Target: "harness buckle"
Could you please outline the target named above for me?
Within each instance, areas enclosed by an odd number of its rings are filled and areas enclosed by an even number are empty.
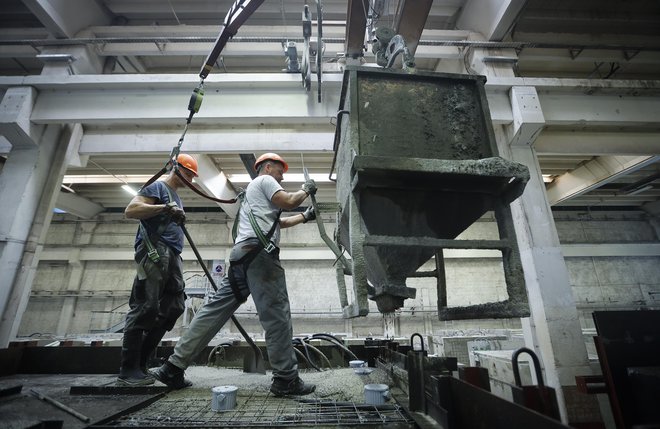
[[[274,249],[275,251],[276,246],[271,242],[269,242],[269,243],[264,249],[266,252],[270,254]]]
[[[160,257],[156,249],[154,248],[147,252],[148,257],[155,263],[159,262],[160,258]]]

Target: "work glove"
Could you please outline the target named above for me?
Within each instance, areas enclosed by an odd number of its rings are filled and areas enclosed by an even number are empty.
[[[317,186],[313,179],[309,179],[303,183],[301,187],[303,191],[305,191],[308,195],[312,196],[313,194],[314,196],[317,191]]]
[[[304,219],[303,223],[306,223],[311,220],[315,220],[316,218],[316,214],[313,206],[308,206],[306,210],[302,213]]]
[[[185,222],[186,218],[184,210],[179,207],[175,202],[171,202],[166,205],[166,212],[170,215],[171,221],[175,222],[177,225],[181,225]]]

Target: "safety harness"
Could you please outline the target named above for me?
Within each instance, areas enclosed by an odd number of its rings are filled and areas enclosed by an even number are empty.
[[[171,220],[171,215],[166,215],[165,219],[159,226],[155,234],[151,235],[149,234],[145,225],[144,221],[140,220],[139,226],[141,237],[147,249],[147,255],[154,263],[158,263],[160,260],[160,256],[154,244],[160,240],[162,234],[168,226]],[[177,206],[176,202],[169,187],[165,183],[164,185],[167,192],[169,201],[168,205]]]
[[[270,241],[279,222],[282,210],[278,211],[276,218],[267,234],[265,234],[257,223],[256,218],[246,197],[246,191],[241,191],[237,197],[240,202],[238,216],[232,229],[232,237],[235,244],[238,233],[238,225],[240,221],[240,210],[244,202],[248,205],[246,211],[251,226],[261,245],[253,248],[242,257],[234,262],[230,260],[230,264],[228,272],[228,278],[233,293],[238,301],[242,303],[246,301],[247,297],[243,297],[239,289],[238,284],[234,270],[243,269],[247,274],[248,265],[254,260],[261,250],[265,250],[269,254],[274,251],[277,247]]]

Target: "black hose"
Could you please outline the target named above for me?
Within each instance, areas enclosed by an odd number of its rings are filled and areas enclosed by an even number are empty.
[[[309,353],[309,351],[306,343],[298,338],[295,338],[291,341],[293,341],[294,345],[300,345],[303,347],[308,364],[318,371],[321,371],[319,367],[314,364]]]
[[[232,346],[232,344],[230,343],[225,343],[227,342],[216,345],[209,354],[207,361],[207,365],[210,366],[212,365],[211,361],[214,356],[219,348],[222,348],[224,355],[224,347],[227,346]]]
[[[310,344],[309,343],[307,339],[302,340],[308,345],[306,346],[318,355],[324,360],[327,365],[328,368],[332,368],[332,365],[330,361],[324,353],[320,350],[314,346]]]
[[[302,352],[294,347],[294,351],[298,357],[305,361],[309,367],[310,366],[311,366],[310,362],[308,360]]]
[[[312,335],[312,338],[315,339],[325,340],[330,342],[339,347],[343,352],[348,353],[351,359],[348,360],[359,360],[359,358],[349,349],[345,346],[341,340],[334,336],[329,334],[323,333],[317,333]],[[346,357],[344,354],[344,358]]]

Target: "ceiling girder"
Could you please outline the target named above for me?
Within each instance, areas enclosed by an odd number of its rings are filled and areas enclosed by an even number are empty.
[[[654,163],[660,160],[660,156],[643,156],[639,157],[629,156],[602,156],[594,159],[571,171],[565,173],[549,184],[546,190],[548,201],[550,205],[558,204],[598,188],[616,179],[617,177],[629,174],[646,166]]]

